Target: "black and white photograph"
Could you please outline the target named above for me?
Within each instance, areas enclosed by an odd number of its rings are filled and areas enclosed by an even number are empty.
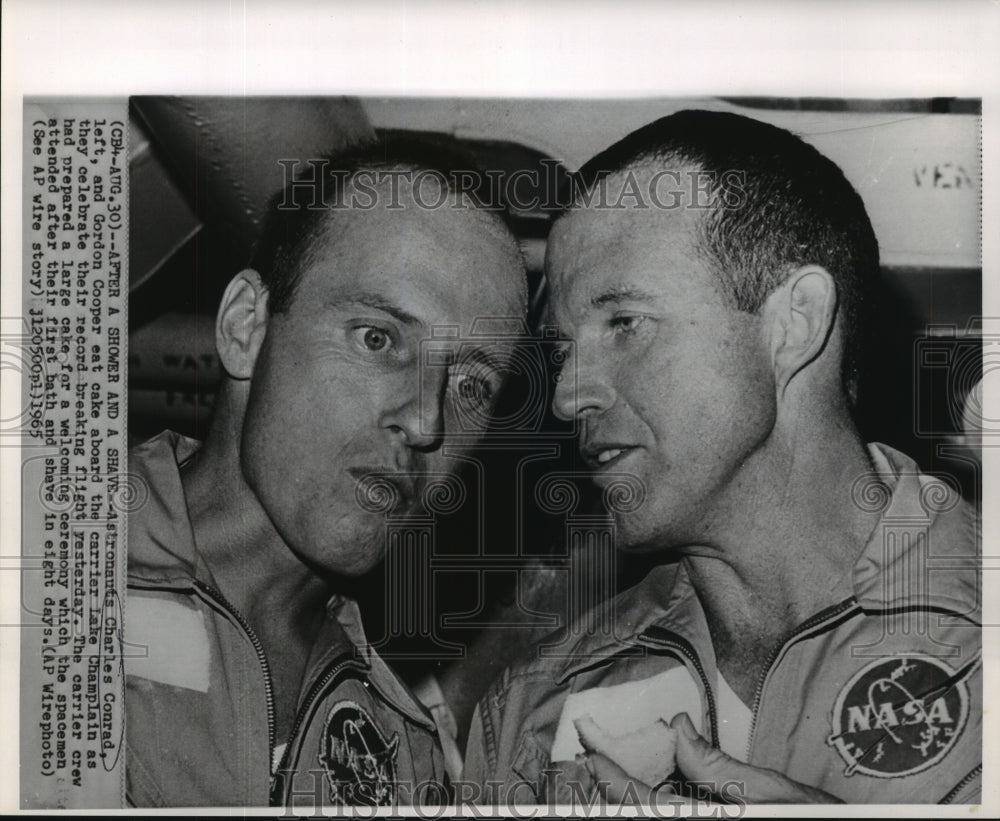
[[[440,49],[419,36],[458,6],[392,8],[402,51],[391,37],[362,51],[386,71],[365,85],[344,72],[291,80],[268,72],[295,49],[275,42],[317,12],[297,65],[322,64],[323,40],[350,17],[356,33],[374,18],[344,4],[300,4],[287,17],[228,7],[213,31],[229,32],[230,76],[193,80],[154,67],[171,62],[169,48],[134,80],[82,91],[65,80],[4,86],[3,518],[5,712],[13,716],[4,809],[254,811],[284,815],[740,817],[783,810],[883,814],[987,814],[995,799],[988,684],[994,677],[991,445],[997,417],[989,376],[1000,353],[993,193],[995,93],[974,75],[1000,15],[959,3],[955,32],[992,21],[967,61],[881,82],[867,76],[846,23],[862,18],[822,4],[841,45],[824,47],[838,81],[788,78],[787,69],[810,61],[781,51],[754,53],[752,80],[714,66],[703,79],[676,54],[673,75],[596,86],[615,73],[610,36],[568,46],[554,23],[570,6],[516,7],[524,26],[552,35],[554,65],[570,54],[590,71],[576,88],[545,79],[546,38],[518,32],[524,77],[508,51],[476,36]],[[718,45],[764,29],[764,3],[745,21],[677,5],[675,41],[684,33],[720,33]],[[904,19],[902,4],[875,5],[863,41],[877,44],[876,27]],[[415,81],[408,72],[420,58],[451,79],[450,87]],[[203,28],[163,22],[192,34],[191,61],[212,60]],[[918,34],[885,51],[921,67]],[[270,63],[237,35],[254,31]],[[816,34],[823,12],[795,25]],[[793,31],[771,32],[774,43],[798,42]],[[929,32],[938,12],[911,19]]]

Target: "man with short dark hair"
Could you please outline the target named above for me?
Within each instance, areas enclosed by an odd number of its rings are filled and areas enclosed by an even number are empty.
[[[620,545],[631,551],[663,551],[665,563],[585,622],[614,624],[613,635],[591,631],[558,657],[539,655],[509,669],[481,700],[470,737],[464,778],[505,787],[531,785],[539,802],[581,800],[599,789],[612,801],[654,800],[676,788],[742,802],[968,802],[976,799],[981,771],[982,676],[977,581],[978,524],[973,510],[943,483],[921,474],[913,460],[883,445],[864,445],[852,418],[864,352],[865,308],[879,266],[877,244],[862,201],[838,168],[809,145],[782,129],[725,112],[684,111],[643,127],[592,160],[580,172],[574,203],[552,228],[546,260],[552,319],[569,342],[553,409],[579,425],[581,454],[599,487],[626,473],[642,482],[644,503],[612,512]],[[637,777],[641,759],[664,762],[664,771]]]
[[[485,354],[469,336],[472,324],[485,316],[523,322],[527,290],[519,248],[500,214],[482,207],[453,184],[464,160],[445,145],[404,144],[397,138],[392,145],[377,143],[331,159],[316,179],[318,193],[297,184],[275,200],[252,264],[230,281],[217,315],[216,342],[225,375],[207,437],[203,444],[166,432],[132,451],[130,470],[149,484],[150,502],[130,519],[126,638],[132,648],[148,647],[145,657],[130,652],[127,685],[127,798],[135,806],[283,805],[296,799],[340,805],[447,801],[447,774],[435,725],[429,715],[367,643],[351,592],[352,580],[375,567],[386,554],[386,517],[398,523],[422,510],[424,495],[437,482],[455,480],[462,454],[486,425],[502,383],[504,348],[493,340]],[[445,367],[426,367],[421,344],[443,325],[452,333],[434,340],[438,353],[462,346]]]

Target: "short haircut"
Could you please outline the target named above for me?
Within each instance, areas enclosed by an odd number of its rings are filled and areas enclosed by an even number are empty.
[[[514,258],[521,258],[508,208],[495,192],[484,190],[484,176],[472,156],[459,141],[446,135],[403,135],[395,133],[385,134],[338,152],[305,163],[297,178],[272,197],[249,264],[260,276],[268,292],[268,310],[272,315],[288,311],[311,251],[322,237],[333,212],[348,207],[344,201],[345,190],[366,172],[426,172],[427,176],[442,183],[453,197],[472,206],[509,238]]]
[[[716,270],[728,299],[736,309],[755,314],[770,294],[797,268],[811,263],[827,269],[836,283],[839,316],[843,330],[842,386],[852,407],[856,403],[869,326],[868,317],[879,269],[878,244],[862,199],[836,164],[791,132],[750,118],[726,112],[685,109],[640,128],[587,162],[573,183],[587,191],[608,175],[666,162],[706,173],[710,204],[698,222],[697,249]]]

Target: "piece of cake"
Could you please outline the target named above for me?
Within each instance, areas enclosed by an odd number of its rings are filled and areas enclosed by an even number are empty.
[[[610,734],[598,725],[588,713],[573,722],[582,745],[586,751],[592,751],[603,755],[614,762],[632,777],[650,786],[655,786],[669,777],[675,769],[677,732],[661,719],[638,730],[619,735]]]

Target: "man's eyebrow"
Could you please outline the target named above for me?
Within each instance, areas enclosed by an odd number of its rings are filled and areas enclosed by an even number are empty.
[[[344,296],[336,299],[332,303],[332,307],[341,307],[349,305],[359,305],[381,311],[390,315],[403,324],[412,326],[425,324],[419,318],[382,296],[371,292],[352,292]]]
[[[652,301],[656,299],[655,295],[649,292],[638,289],[630,288],[614,288],[596,295],[590,299],[590,305],[595,308],[599,308],[609,304],[616,304],[628,301]]]

